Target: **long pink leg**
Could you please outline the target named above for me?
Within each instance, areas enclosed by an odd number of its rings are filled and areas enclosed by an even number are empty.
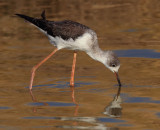
[[[73,90],[75,90],[74,86],[70,86],[71,90],[71,95],[73,103],[75,103],[77,106],[78,104],[75,99],[75,91]]]
[[[54,54],[56,54],[54,53],[58,51],[57,47],[53,52],[48,55],[48,56],[35,66],[33,67],[31,73],[31,77],[29,89],[32,90],[33,81],[35,76],[35,72],[38,68],[39,67],[46,61]]]
[[[73,60],[72,69],[70,83],[71,93],[72,101],[77,105],[78,105],[75,100],[74,86],[74,76],[75,70],[76,60],[77,52],[74,52]]]
[[[70,86],[72,86],[73,88],[74,84],[74,76],[75,70],[76,60],[77,52],[74,52],[73,60],[72,69],[70,82]]]

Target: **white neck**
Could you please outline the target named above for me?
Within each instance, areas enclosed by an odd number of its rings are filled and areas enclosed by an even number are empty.
[[[106,53],[98,47],[97,47],[93,49],[87,52],[86,52],[89,56],[95,60],[100,62],[104,64],[105,64],[106,60],[105,62],[106,58],[104,53]]]

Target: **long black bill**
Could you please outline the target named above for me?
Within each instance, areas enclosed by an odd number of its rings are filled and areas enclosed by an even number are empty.
[[[121,86],[121,84],[119,76],[117,72],[114,72],[116,76],[119,86],[120,88]]]

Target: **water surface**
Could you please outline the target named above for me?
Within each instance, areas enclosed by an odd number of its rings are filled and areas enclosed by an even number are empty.
[[[128,0],[115,1],[103,0],[90,0],[86,1],[78,0],[36,0],[32,1],[24,0],[12,0],[8,1],[2,0],[0,2],[0,22],[1,26],[0,35],[1,54],[0,59],[0,115],[0,129],[59,129],[121,129],[151,129],[155,130],[160,128],[160,77],[160,72],[159,70],[160,60],[160,0],[149,1],[135,0],[134,1]],[[119,71],[120,78],[123,85],[121,89],[121,94],[117,96],[118,87],[114,74],[104,67],[106,66],[91,59],[88,55],[83,52],[78,52],[75,79],[75,99],[79,106],[74,104],[71,97],[72,91],[69,86],[71,66],[73,58],[73,51],[63,50],[58,52],[50,59],[46,63],[40,67],[36,73],[33,89],[33,93],[36,100],[33,100],[28,90],[31,68],[49,54],[54,48],[45,36],[35,28],[22,20],[14,16],[15,13],[22,13],[39,18],[41,13],[45,8],[47,19],[56,21],[61,20],[68,19],[79,22],[88,26],[97,32],[100,47],[106,50],[114,50],[120,58],[121,63],[121,67]]]

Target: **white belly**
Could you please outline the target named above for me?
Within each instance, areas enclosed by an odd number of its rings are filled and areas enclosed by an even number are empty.
[[[52,44],[58,48],[59,50],[65,48],[71,50],[77,50],[86,51],[90,50],[91,46],[92,43],[93,45],[92,38],[92,37],[90,33],[87,32],[85,33],[81,36],[79,37],[75,40],[74,40],[71,38],[67,40],[63,40],[62,38],[57,36],[58,37],[53,37],[49,35],[48,36],[49,39],[51,43]]]

